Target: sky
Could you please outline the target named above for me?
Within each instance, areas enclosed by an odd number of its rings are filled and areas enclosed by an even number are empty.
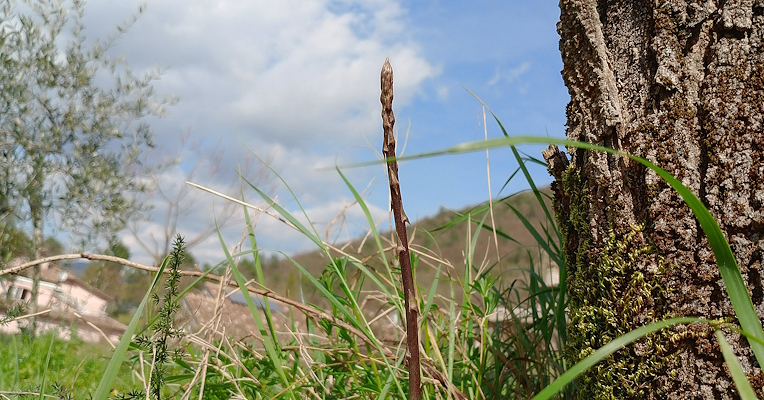
[[[164,241],[168,200],[182,196],[178,221],[168,225],[189,240],[211,231],[217,216],[228,249],[240,241],[245,227],[240,207],[185,184],[185,180],[240,197],[243,190],[248,203],[263,204],[251,188],[241,189],[237,170],[296,216],[302,207],[323,238],[328,225],[354,200],[352,194],[334,168],[379,159],[382,139],[379,71],[388,56],[394,71],[394,107],[399,153],[405,141],[404,156],[451,147],[459,143],[483,139],[503,136],[489,114],[484,128],[481,104],[470,92],[482,99],[498,117],[509,134],[564,137],[565,106],[569,98],[560,76],[561,64],[556,27],[560,12],[555,1],[504,1],[278,0],[149,0],[134,24],[117,39],[109,54],[123,55],[135,73],[161,67],[164,73],[153,83],[158,94],[178,97],[162,119],[150,119],[158,147],[145,154],[147,162],[177,161],[173,167],[148,177],[155,189],[142,200],[154,207],[147,219],[136,222],[120,236],[137,262],[153,263],[149,253]],[[436,214],[440,208],[459,209],[489,199],[485,151],[403,162],[399,172],[405,211],[412,221]],[[384,165],[341,169],[366,200],[379,227],[388,228],[388,189]],[[143,1],[89,0],[84,19],[87,39],[103,38],[137,12]],[[262,247],[291,254],[315,249],[311,242],[272,217],[258,216],[255,232]],[[360,207],[353,206],[329,229],[329,240],[340,241],[363,234],[368,227]],[[494,197],[517,166],[508,148],[490,151],[491,188]],[[213,233],[190,249],[199,262],[217,263],[225,258],[219,238]],[[510,194],[528,188],[528,184],[517,175],[501,194]],[[543,168],[534,167],[531,173],[539,186],[552,181]],[[538,159],[543,146],[520,148]],[[282,182],[256,158],[263,158],[287,183]]]

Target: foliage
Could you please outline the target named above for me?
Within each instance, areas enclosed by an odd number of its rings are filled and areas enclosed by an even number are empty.
[[[31,222],[32,236],[31,255],[40,258],[46,221],[62,229],[70,230],[85,243],[104,239],[113,243],[116,234],[139,209],[131,194],[143,190],[142,184],[135,178],[142,149],[152,145],[152,132],[143,118],[164,113],[150,83],[159,76],[158,70],[139,76],[134,75],[122,58],[113,59],[106,55],[116,36],[86,48],[83,22],[84,0],[73,0],[71,6],[64,4],[64,0],[29,0],[20,4],[15,0],[0,2],[0,156],[3,160],[0,176],[5,179],[0,196],[0,207],[18,220]],[[32,309],[36,312],[40,273],[40,266],[35,266],[31,296]],[[110,88],[99,83],[109,78],[114,80]],[[36,317],[33,317],[31,332],[36,332]],[[118,32],[124,32],[126,25],[117,27]]]
[[[21,230],[17,228],[12,224],[0,220],[0,243],[4,244],[0,248],[0,267],[15,257],[26,254],[31,247],[31,241],[27,235]]]
[[[259,257],[263,270],[268,272],[266,273],[271,276],[277,275],[280,277],[281,273],[278,269],[279,259],[274,253],[268,257],[262,256]],[[251,279],[255,278],[257,275],[257,264],[254,258],[243,258],[239,260],[238,267],[246,278]]]
[[[84,1],[74,0],[69,7],[61,0],[30,0],[21,5],[12,0],[0,3],[0,153],[4,160],[0,165],[0,176],[5,177],[1,200],[3,207],[17,217],[31,221],[34,231],[33,239],[38,246],[42,239],[43,221],[60,224],[60,228],[71,230],[84,240],[112,237],[138,207],[129,194],[141,190],[141,184],[134,178],[141,150],[152,144],[152,134],[148,125],[141,121],[144,117],[163,114],[162,102],[154,94],[151,83],[159,74],[158,70],[136,77],[121,58],[111,58],[106,55],[116,36],[86,48],[83,24]],[[112,78],[110,88],[101,84]],[[117,28],[121,33],[126,25]]]
[[[417,287],[417,297],[411,301],[421,316],[423,393],[425,398],[575,398],[579,394],[575,378],[633,341],[677,323],[704,323],[716,330],[718,343],[743,398],[755,396],[720,329],[738,330],[745,334],[759,362],[764,358],[764,335],[727,241],[702,203],[681,183],[648,161],[603,147],[549,138],[508,137],[464,144],[446,150],[408,157],[415,158],[509,146],[544,215],[539,223],[508,204],[536,243],[523,247],[529,265],[522,272],[524,279],[508,280],[498,264],[481,264],[475,247],[480,236],[490,231],[495,239],[519,242],[509,233],[486,223],[492,200],[444,224],[443,230],[463,226],[468,232],[461,259],[447,259],[437,252],[437,239],[425,230],[433,249],[413,249],[410,261],[415,274],[431,268],[435,275],[430,285]],[[264,272],[275,261],[263,262],[249,213],[253,208],[244,200],[233,199],[244,207],[250,249],[231,254],[218,230],[225,261],[204,270],[236,281],[257,328],[249,342],[236,341],[213,327],[184,336],[174,322],[182,299],[192,285],[181,291],[180,270],[194,259],[185,257],[185,243],[180,236],[156,276],[133,270],[122,289],[137,296],[124,302],[138,307],[109,363],[87,364],[94,356],[77,352],[87,346],[76,340],[60,343],[52,334],[34,341],[16,335],[2,340],[13,345],[0,347],[0,392],[21,396],[20,390],[68,398],[74,394],[87,398],[98,380],[95,397],[137,398],[169,396],[211,398],[406,398],[408,374],[399,317],[406,314],[400,282],[401,264],[392,250],[397,244],[380,235],[363,198],[338,167],[338,173],[368,218],[370,245],[364,258],[336,252],[321,238],[296,197],[302,216],[294,216],[254,185],[244,179],[287,224],[311,240],[328,260],[320,276],[313,276],[296,260],[286,257],[328,304],[327,309],[291,302],[286,324],[278,327],[268,299],[262,306],[252,300],[250,280],[265,287]],[[30,0],[22,13],[13,0],[0,3],[0,238],[5,244],[0,262],[27,245],[37,257],[42,246],[43,220],[57,220],[87,240],[105,236],[111,240],[110,253],[127,259],[129,251],[111,237],[140,206],[128,194],[144,189],[134,177],[141,151],[152,144],[152,132],[142,119],[164,112],[150,85],[159,72],[136,77],[122,60],[105,56],[115,37],[86,49],[82,23],[83,2],[76,0],[67,8],[61,0]],[[688,318],[657,320],[629,332],[617,332],[571,362],[562,352],[570,340],[585,340],[566,336],[568,296],[563,236],[527,170],[526,162],[544,163],[518,154],[516,144],[549,142],[625,156],[644,164],[670,183],[690,205],[708,237],[743,330],[732,324]],[[86,274],[89,282],[105,291],[119,291],[119,267],[93,264]],[[559,266],[559,286],[547,286],[537,267],[544,259]],[[72,353],[96,374],[61,375],[71,369]],[[31,240],[15,223],[29,219],[34,230]],[[616,262],[601,280],[621,279]],[[124,384],[118,377],[136,376],[142,387]],[[110,89],[95,84],[110,77],[115,81]],[[620,261],[630,254],[614,250],[611,258]],[[456,275],[455,264],[464,263],[463,276]],[[161,301],[154,288],[162,286],[166,289]],[[2,322],[22,312],[16,307]],[[437,295],[446,286],[451,296]],[[171,352],[171,343],[184,350]]]
[[[90,262],[83,272],[83,279],[88,285],[105,293],[109,293],[113,296],[116,294],[121,294],[123,285],[123,267],[117,263],[101,261]],[[117,242],[112,244],[104,254],[119,257],[125,259],[130,259],[130,251],[122,242]],[[121,296],[115,296],[114,308],[119,309],[122,302]]]
[[[174,316],[180,306],[178,302],[180,275],[180,266],[185,256],[184,239],[179,235],[175,239],[173,252],[168,256],[169,262],[169,274],[164,285],[165,292],[161,301],[157,292],[152,295],[153,305],[159,308],[158,319],[150,327],[148,331],[138,336],[135,340],[136,345],[145,349],[149,349],[152,356],[152,365],[153,369],[150,379],[150,389],[149,393],[152,398],[157,399],[161,398],[161,390],[165,383],[166,365],[171,357],[168,340],[181,337],[181,332],[174,327]]]
[[[11,305],[4,310],[4,316],[0,318],[0,327],[8,324],[18,317],[22,315],[26,308],[26,303],[16,303]],[[0,299],[0,307],[6,308],[5,299]]]

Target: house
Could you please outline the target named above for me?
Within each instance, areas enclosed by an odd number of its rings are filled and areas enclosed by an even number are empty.
[[[105,308],[114,299],[106,294],[90,286],[72,274],[51,263],[43,263],[41,267],[41,276],[38,290],[37,311],[50,311],[37,317],[37,333],[53,330],[57,330],[61,339],[69,339],[73,333],[85,341],[96,342],[107,338],[113,343],[119,340],[120,335],[124,334],[126,326],[108,316]],[[0,281],[0,299],[6,304],[31,301],[33,282],[31,268],[19,275],[15,275]],[[21,319],[0,327],[0,331],[8,333],[18,332],[29,325],[29,319]],[[27,261],[22,258],[11,262],[9,268]],[[4,310],[0,306],[0,317]],[[27,311],[32,312],[30,306]]]

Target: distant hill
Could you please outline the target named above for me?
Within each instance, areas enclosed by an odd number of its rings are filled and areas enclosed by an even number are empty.
[[[66,264],[66,266],[70,272],[74,273],[78,278],[83,278],[85,269],[86,269],[90,262],[85,260],[75,260]]]
[[[476,232],[481,219],[486,226],[491,226],[491,220],[486,203],[456,211],[443,209],[436,215],[418,221],[408,228],[412,249],[427,255],[421,257],[415,273],[420,286],[429,288],[434,278],[440,260],[445,260],[453,269],[447,267],[445,261],[441,271],[441,280],[450,274],[453,279],[463,280],[465,267],[465,256],[468,252],[468,235],[473,238],[478,235],[472,258],[473,277],[477,269],[490,267],[496,263],[497,258],[492,231],[484,228]],[[522,269],[529,269],[529,254],[535,260],[539,259],[539,250],[535,240],[511,208],[515,208],[543,234],[542,225],[551,231],[551,227],[542,208],[532,192],[526,191],[493,203],[493,207],[497,230],[513,239],[498,236],[499,252],[502,262],[492,269],[493,278],[502,278],[501,287],[507,288],[516,279],[524,277]],[[300,281],[299,270],[286,259],[282,259],[276,264],[269,266],[264,272],[268,288],[295,299],[300,299],[299,285]],[[378,268],[382,266],[375,256],[377,249],[374,238],[369,235],[365,238],[359,238],[348,243],[334,244],[335,248],[366,261],[371,268]],[[319,250],[294,256],[295,260],[314,276],[320,276],[330,259]],[[307,279],[302,278],[303,291],[307,301],[321,303],[321,296]],[[392,255],[391,235],[388,228],[381,236],[389,260]],[[553,215],[550,198],[551,194],[550,188],[543,188],[541,192],[549,211]],[[447,281],[441,281],[438,291],[448,297],[450,290]],[[452,221],[469,214],[472,220],[471,225],[465,220],[446,228]],[[541,260],[549,267],[548,257]],[[333,256],[339,256],[340,252],[333,252]],[[456,285],[454,290],[459,291]]]

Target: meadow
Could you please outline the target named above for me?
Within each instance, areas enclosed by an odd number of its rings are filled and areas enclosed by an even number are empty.
[[[354,254],[324,241],[312,225],[302,223],[256,187],[273,215],[311,239],[328,260],[320,274],[310,273],[299,261],[286,257],[308,287],[316,290],[325,306],[309,301],[293,301],[268,290],[249,213],[260,208],[242,199],[231,199],[245,210],[247,235],[234,253],[219,235],[224,261],[205,273],[178,270],[184,254],[183,238],[177,237],[173,253],[164,261],[123,337],[114,349],[44,336],[32,340],[21,336],[2,337],[4,345],[0,353],[0,394],[5,398],[205,398],[310,398],[321,399],[370,398],[408,398],[408,364],[404,328],[390,317],[404,314],[404,295],[400,285],[400,265],[395,257],[396,243],[378,231],[364,200],[338,167],[337,172],[369,220],[369,235]],[[743,331],[757,355],[764,344],[747,291],[736,285],[742,281],[728,244],[709,212],[681,183],[648,161],[629,156],[654,170],[681,194],[698,218],[711,242],[743,330],[725,321],[705,321],[694,318],[677,318],[650,324],[618,338],[573,366],[566,356],[566,264],[561,235],[553,216],[548,192],[537,189],[528,172],[528,165],[546,163],[516,150],[518,143],[553,143],[627,155],[583,143],[552,139],[508,136],[502,139],[466,143],[440,152],[409,157],[416,158],[495,148],[510,149],[520,166],[507,179],[525,178],[532,189],[526,193],[492,200],[442,222],[437,228],[416,230],[427,245],[412,245],[410,258],[418,285],[414,303],[421,316],[419,323],[423,399],[576,398],[576,376],[634,340],[677,323],[707,323],[716,328]],[[250,289],[242,291],[258,330],[247,340],[234,340],[212,326],[187,333],[174,324],[180,301],[194,285],[209,278]],[[721,333],[716,336],[743,399],[757,398]],[[498,208],[510,209],[532,243],[523,242],[491,223]],[[452,240],[449,229],[464,230],[461,259],[446,259],[438,250],[438,240]],[[257,293],[289,305],[287,323],[276,323],[268,301],[259,308],[249,293]],[[488,256],[506,242],[516,243],[510,253],[523,253],[509,271]],[[553,261],[559,268],[558,285],[547,285],[538,268],[541,260]],[[237,266],[243,257],[254,258],[258,277],[248,283]],[[518,209],[514,197],[534,201],[534,222]],[[197,278],[188,288],[179,285],[183,274]],[[396,331],[384,338],[384,327]],[[382,306],[370,311],[371,302]],[[499,254],[498,260],[512,255]]]
[[[317,234],[288,214],[282,218],[315,239],[329,262],[317,271],[289,258],[290,266],[311,282],[302,290],[311,291],[305,309],[290,308],[290,320],[294,335],[283,335],[289,327],[277,326],[271,313],[251,305],[252,317],[262,325],[256,339],[238,343],[211,328],[173,339],[172,314],[162,314],[163,304],[177,304],[183,294],[168,280],[154,289],[155,299],[147,298],[141,320],[154,322],[143,334],[143,339],[129,343],[107,395],[112,398],[145,398],[147,392],[167,397],[186,397],[227,398],[235,394],[248,398],[294,397],[299,398],[406,398],[405,331],[390,317],[403,314],[403,301],[391,237],[374,229],[368,239],[350,244],[358,251],[342,250],[319,240]],[[547,190],[510,195],[460,212],[444,213],[417,226],[412,242],[412,259],[419,284],[417,301],[421,314],[425,398],[526,398],[541,390],[563,371],[563,340],[556,332],[561,321],[554,318],[560,292],[547,286],[539,273],[539,259],[550,260],[533,240],[555,230],[553,220],[536,220],[549,212],[550,196]],[[27,337],[15,338],[0,359],[11,360],[12,354],[35,354],[22,358],[27,374],[4,373],[0,392],[11,397],[32,393],[80,398],[92,395],[105,373],[113,352],[107,347],[80,342],[63,342],[50,335],[32,340]],[[247,241],[251,248],[227,255],[227,260],[208,272],[250,286],[237,267],[240,258],[253,257],[265,287],[279,279],[268,280],[258,257],[254,230]],[[166,370],[157,381],[153,351],[164,339],[168,339]],[[500,252],[521,267],[499,271],[494,243],[500,243]],[[171,271],[182,258],[182,241],[179,237],[174,255],[168,258],[164,268]],[[91,373],[86,374],[60,368],[68,362],[81,359]],[[500,224],[496,229],[486,223],[493,207]],[[300,257],[314,264],[323,258],[312,254]],[[514,238],[503,229],[504,225],[521,234]],[[520,316],[506,311],[532,310]],[[348,183],[349,191],[357,196],[355,189]],[[532,216],[532,223],[520,210]],[[362,198],[356,198],[366,210]],[[449,242],[441,248],[437,242]]]

